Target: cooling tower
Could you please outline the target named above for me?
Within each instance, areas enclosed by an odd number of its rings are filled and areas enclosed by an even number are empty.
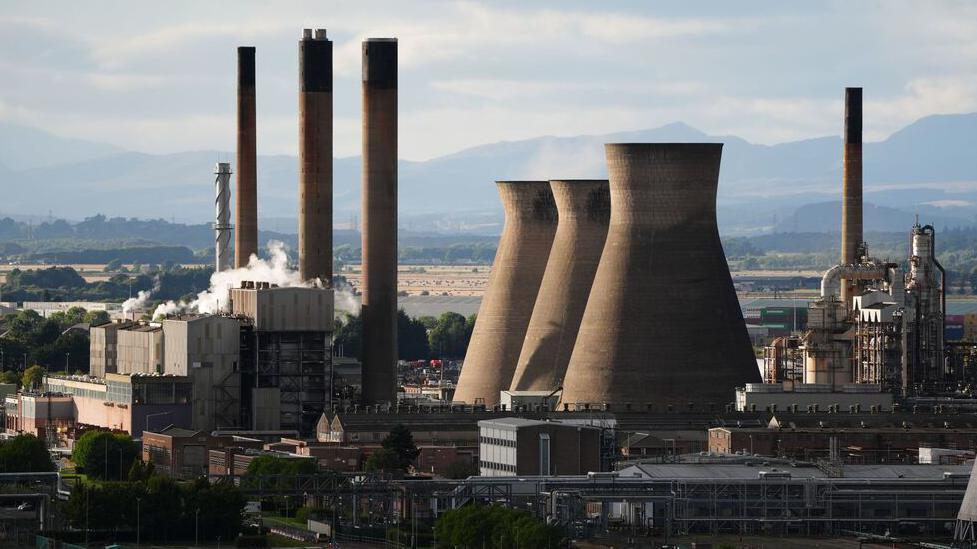
[[[500,391],[510,387],[547,263],[557,226],[557,210],[549,183],[545,181],[498,181],[497,185],[505,214],[505,223],[464,363],[454,400],[471,403],[484,402],[488,407],[499,403]]]
[[[528,391],[554,391],[560,387],[567,367],[607,235],[610,212],[610,198],[607,180],[555,180],[550,182],[558,213],[558,224],[545,271],[526,334],[510,389]]]
[[[298,229],[299,251],[299,271],[303,280],[319,279],[325,287],[331,287],[332,271],[332,229],[333,155],[332,42],[326,38],[326,29],[305,29],[299,45],[300,70],[299,119],[299,220]]]
[[[721,405],[734,400],[734,387],[761,380],[721,244],[716,219],[716,198],[722,144],[607,144],[606,153],[610,182],[611,217],[607,238],[567,370],[561,403],[575,405],[605,403],[619,407],[628,403]]]
[[[237,138],[237,172],[235,254],[235,267],[239,268],[247,265],[251,255],[257,253],[257,207],[256,184],[256,106],[255,83],[255,47],[238,47]]]
[[[953,546],[970,547],[977,541],[977,478],[974,477],[977,472],[977,467],[974,467],[958,513],[955,528],[954,541],[960,544]]]
[[[363,232],[362,237],[362,348],[363,352],[362,397],[364,404],[396,402],[397,320],[397,156],[398,147],[397,40],[389,38],[371,38],[362,43],[363,146],[362,197]]]

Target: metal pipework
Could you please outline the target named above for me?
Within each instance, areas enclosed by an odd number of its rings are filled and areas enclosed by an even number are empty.
[[[365,404],[396,402],[397,328],[397,153],[398,149],[397,40],[392,38],[370,38],[362,43],[362,139],[362,211],[363,221],[362,244],[362,348],[363,352],[362,399]]]
[[[299,102],[299,224],[298,229],[299,251],[299,272],[303,280],[319,281],[324,287],[331,287],[332,274],[333,154],[332,42],[328,40],[325,29],[305,29],[299,44],[300,85]]]
[[[570,405],[642,403],[687,406],[690,402],[706,410],[733,402],[736,388],[761,379],[720,240],[716,217],[716,201],[722,144],[606,144],[605,148],[609,175],[611,213],[608,233],[564,381],[561,403]]]
[[[239,268],[247,266],[251,256],[258,252],[256,177],[256,104],[255,81],[255,47],[238,47],[237,139],[237,172],[235,254],[235,267]]]
[[[610,198],[607,180],[551,180],[550,184],[558,212],[558,224],[545,271],[510,388],[515,391],[553,391],[559,389],[567,367],[607,235],[610,212]]]
[[[850,88],[845,88],[845,122],[843,176],[842,227],[842,247],[841,264],[846,265],[854,264],[860,261],[860,251],[864,248],[863,225],[862,153],[862,88]],[[849,305],[855,289],[850,282],[842,286],[841,298]]]
[[[232,229],[230,222],[230,187],[229,183],[231,172],[229,163],[218,163],[215,168],[215,214],[216,214],[214,227],[215,233],[215,270],[218,272],[229,269],[231,265],[230,250],[230,241]]]

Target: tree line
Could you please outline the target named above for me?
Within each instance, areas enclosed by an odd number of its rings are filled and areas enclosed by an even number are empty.
[[[475,325],[476,315],[467,316],[452,312],[446,312],[438,317],[424,316],[417,318],[410,317],[403,310],[399,310],[397,317],[398,358],[402,360],[459,359],[464,357]],[[338,353],[362,360],[362,322],[360,314],[347,314],[336,320],[334,335],[334,345]]]

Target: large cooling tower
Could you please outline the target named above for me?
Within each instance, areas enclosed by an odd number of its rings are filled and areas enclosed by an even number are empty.
[[[954,546],[965,547],[972,547],[974,543],[977,543],[977,477],[974,476],[977,471],[977,467],[973,468],[957,517],[957,520],[955,528],[954,541],[960,544]]]
[[[497,185],[505,213],[505,222],[488,283],[467,352],[454,400],[472,403],[484,401],[487,406],[498,404],[501,390],[507,390],[510,386],[549,256],[557,226],[557,211],[549,183],[545,181],[498,181]]]
[[[608,235],[565,377],[561,403],[575,405],[606,403],[620,408],[627,404],[686,405],[691,402],[705,407],[733,402],[735,387],[761,380],[721,244],[716,219],[716,198],[722,144],[607,144],[606,153],[610,181],[611,215]]]
[[[255,47],[238,47],[237,137],[237,179],[235,249],[235,267],[239,268],[247,265],[251,255],[257,253],[258,235],[257,220],[256,169],[256,103],[255,80]]]
[[[362,237],[362,344],[363,356],[362,379],[362,399],[365,404],[396,402],[397,350],[397,237],[398,65],[397,40],[392,38],[369,38],[362,45],[363,142],[362,203],[363,228]]]
[[[558,213],[558,226],[511,386],[511,390],[554,391],[560,387],[566,370],[605,242],[610,214],[610,198],[607,180],[555,180],[550,182]]]
[[[326,29],[304,29],[299,45],[300,84],[299,105],[299,212],[298,226],[299,271],[303,280],[319,280],[328,288],[332,282],[333,154],[332,42],[328,40]]]

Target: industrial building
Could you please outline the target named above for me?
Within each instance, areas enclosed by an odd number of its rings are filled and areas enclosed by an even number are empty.
[[[552,475],[576,475],[601,470],[602,458],[601,430],[595,427],[551,421],[543,421],[514,417],[479,421],[479,470],[481,476]]]
[[[764,381],[768,383],[813,384],[831,387],[833,391],[856,384],[881,387],[883,391],[901,397],[916,397],[930,395],[952,395],[967,382],[964,370],[970,353],[964,348],[956,360],[948,360],[945,338],[946,316],[945,271],[936,258],[936,237],[934,227],[915,224],[909,234],[908,272],[902,265],[870,257],[862,229],[862,88],[847,88],[845,96],[845,135],[841,262],[823,274],[820,298],[809,303],[806,328],[800,334],[776,338],[764,351]]]

